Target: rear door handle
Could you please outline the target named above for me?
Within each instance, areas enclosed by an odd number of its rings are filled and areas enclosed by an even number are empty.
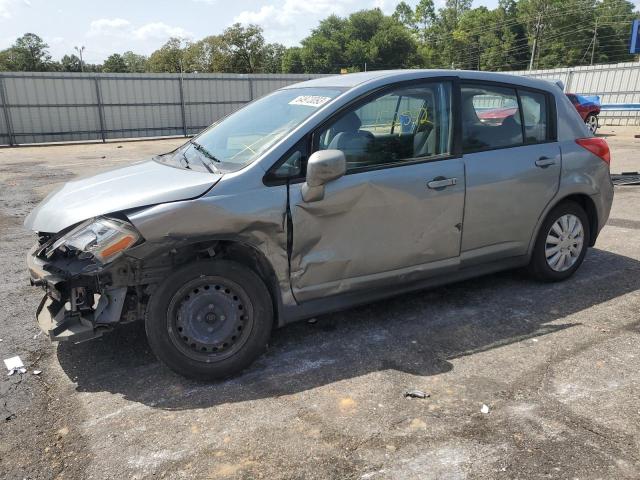
[[[428,188],[433,189],[439,189],[444,188],[449,186],[453,186],[457,184],[457,177],[450,178],[436,177],[435,179],[427,183]]]
[[[541,168],[545,168],[555,164],[556,163],[554,159],[552,159],[543,156],[538,159],[535,163],[536,166]]]

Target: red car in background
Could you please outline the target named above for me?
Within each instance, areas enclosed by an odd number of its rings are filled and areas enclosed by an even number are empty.
[[[597,103],[589,98],[579,95],[571,93],[567,93],[566,95],[574,106],[584,121],[594,134],[598,128],[598,117],[601,108],[599,103]]]
[[[598,117],[601,108],[599,103],[590,98],[571,93],[565,94],[574,106],[592,133],[595,133],[599,126],[598,121]],[[517,107],[500,107],[498,108],[490,108],[478,113],[479,119],[484,123],[494,125],[500,125],[504,119],[516,113]]]

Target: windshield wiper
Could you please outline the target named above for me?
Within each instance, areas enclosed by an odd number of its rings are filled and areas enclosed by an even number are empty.
[[[221,163],[222,162],[218,159],[209,151],[202,145],[194,141],[190,141],[190,142],[194,147],[197,150],[209,159],[217,163]]]
[[[188,159],[184,151],[182,153],[182,158],[184,162],[186,170],[187,169],[191,169],[189,160]]]
[[[220,163],[222,162],[218,159],[202,145],[192,140],[188,142],[210,162],[201,162],[210,173],[216,173],[220,170],[211,162]]]

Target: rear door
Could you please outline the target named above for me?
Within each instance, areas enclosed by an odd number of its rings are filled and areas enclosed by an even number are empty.
[[[323,200],[308,203],[302,199],[300,183],[290,185],[290,203],[293,232],[290,262],[292,288],[297,300],[302,302],[316,298],[367,288],[382,287],[392,281],[409,281],[458,267],[464,199],[464,164],[452,154],[453,121],[452,116],[453,90],[451,81],[444,81],[400,86],[375,95],[342,112],[319,129],[314,136],[317,149],[341,149],[345,154],[348,166],[346,175],[326,185]]]
[[[552,96],[544,92],[493,84],[475,82],[461,84],[462,108],[462,139],[467,181],[465,215],[461,250],[463,264],[473,263],[526,254],[536,224],[541,214],[558,190],[561,168],[561,154],[555,131],[555,107]]]

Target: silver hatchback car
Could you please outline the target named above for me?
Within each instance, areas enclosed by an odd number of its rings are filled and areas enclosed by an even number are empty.
[[[149,343],[156,355],[173,370],[187,376],[206,379],[226,377],[246,368],[265,348],[274,327],[387,296],[525,265],[536,278],[546,281],[565,280],[577,270],[607,220],[613,197],[607,142],[592,136],[561,89],[551,82],[501,74],[460,71],[411,70],[371,72],[321,78],[282,88],[248,105],[216,123],[174,151],[143,162],[67,183],[49,196],[27,217],[25,225],[38,233],[38,242],[27,256],[32,282],[47,291],[37,311],[37,320],[53,341],[91,339],[123,323],[144,319]]]

